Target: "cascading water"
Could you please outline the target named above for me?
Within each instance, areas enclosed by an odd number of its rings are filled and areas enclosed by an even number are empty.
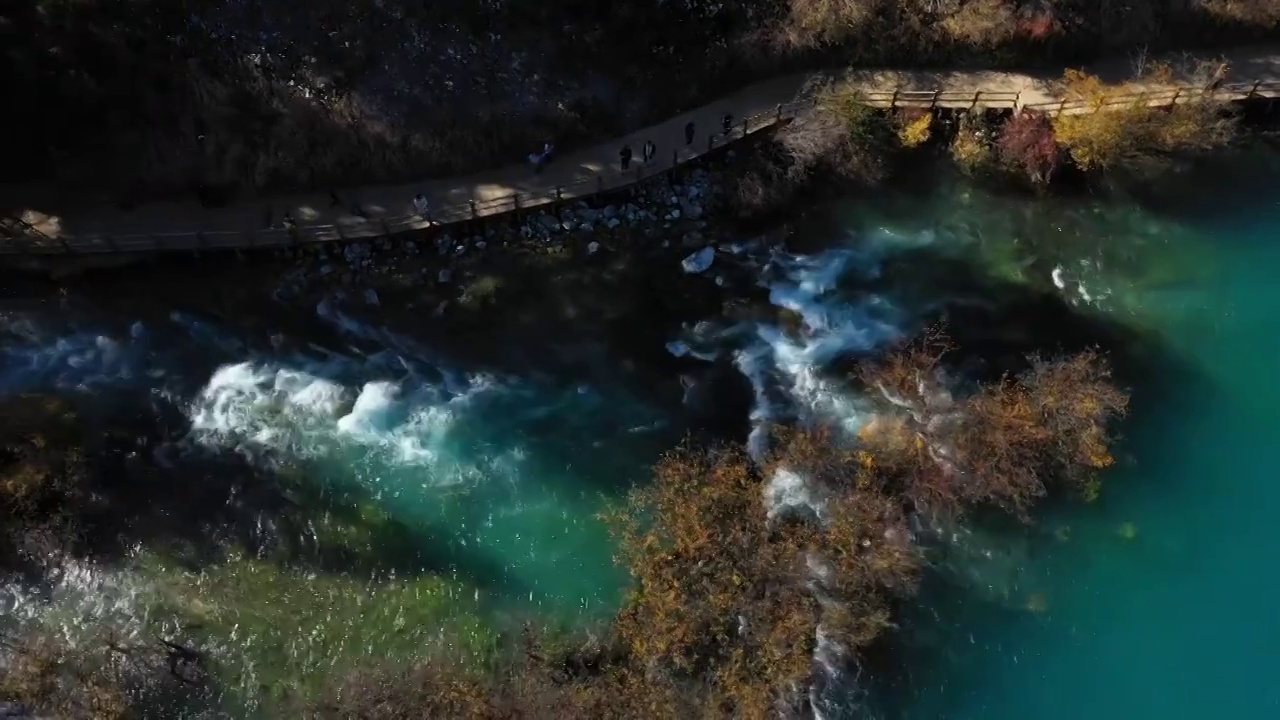
[[[317,310],[353,346],[340,351],[312,345],[290,350],[280,336],[242,339],[222,326],[181,313],[124,326],[61,313],[8,316],[0,353],[0,394],[65,393],[88,405],[110,403],[151,409],[176,424],[150,450],[174,483],[191,482],[193,463],[230,454],[257,471],[300,479],[305,496],[341,504],[347,496],[368,498],[349,508],[336,507],[298,525],[261,513],[248,532],[269,539],[256,551],[230,550],[230,558],[192,571],[149,548],[137,547],[125,565],[74,560],[49,577],[51,587],[32,587],[16,577],[0,582],[0,607],[9,629],[44,626],[69,639],[110,629],[119,638],[183,637],[192,616],[222,631],[195,635],[223,666],[240,668],[222,680],[248,702],[258,684],[319,671],[369,642],[368,654],[418,653],[462,622],[463,644],[483,643],[488,631],[474,618],[540,615],[553,625],[587,622],[610,615],[623,585],[604,526],[596,519],[602,502],[642,478],[659,451],[673,443],[667,411],[639,400],[625,386],[459,371],[402,336],[349,318],[327,303]],[[358,563],[328,581],[309,569],[278,569],[253,554],[340,541],[345,564]],[[413,557],[378,560],[377,536],[389,535],[414,546]],[[245,491],[233,488],[225,503],[240,506]],[[389,533],[388,521],[409,529]]]
[[[299,480],[329,500],[353,489],[362,501],[345,512],[318,513],[297,524],[263,513],[252,532],[264,537],[299,534],[277,544],[307,548],[337,534],[346,544],[333,566],[277,569],[271,542],[239,550],[236,562],[189,568],[138,547],[129,566],[74,560],[44,588],[6,580],[0,593],[0,615],[9,626],[44,622],[75,638],[107,625],[126,638],[183,631],[172,618],[200,614],[226,632],[209,645],[220,660],[243,659],[234,685],[251,691],[274,671],[302,674],[357,654],[404,657],[446,636],[447,622],[461,623],[483,644],[488,616],[523,617],[535,610],[568,620],[608,616],[624,579],[610,561],[611,544],[595,516],[602,496],[614,497],[678,436],[681,424],[662,409],[609,382],[555,381],[530,374],[469,371],[404,336],[346,314],[338,297],[314,308],[331,337],[300,339],[244,333],[180,312],[136,321],[57,312],[17,312],[2,316],[0,394],[61,392],[96,402],[132,402],[168,419],[169,430],[151,450],[176,484],[204,482],[189,469],[194,458],[232,456],[258,470]],[[1187,231],[1133,212],[1110,218],[1091,206],[1016,205],[968,191],[898,208],[856,203],[863,217],[845,222],[859,233],[811,256],[770,251],[748,243],[731,251],[767,291],[769,313],[699,321],[669,343],[671,354],[739,370],[751,394],[749,449],[758,460],[768,454],[768,426],[775,422],[820,420],[854,434],[870,417],[872,403],[849,389],[844,365],[914,332],[924,311],[953,298],[958,274],[969,271],[1060,295],[1078,308],[1153,317],[1165,314],[1213,330],[1217,316],[1178,313],[1215,288],[1180,284],[1174,265],[1196,265],[1206,243],[1180,243]],[[958,594],[1010,613],[1028,603],[1026,589],[1048,581],[1031,560],[1040,545],[972,527],[917,527],[935,532],[948,550],[935,568]],[[819,629],[811,703],[822,718],[856,716],[872,681]],[[825,517],[824,497],[799,473],[783,467],[760,490],[769,512],[802,511]],[[369,551],[390,517],[411,527],[419,554],[407,564],[370,565],[353,547]],[[925,264],[902,268],[926,255],[932,263],[963,259],[940,273]],[[959,629],[932,630],[966,647],[974,642]],[[822,558],[810,562],[815,592],[821,592]],[[1217,379],[1249,401],[1236,375]],[[697,381],[686,381],[686,398],[693,403]],[[1259,259],[1247,268],[1261,274],[1267,265]],[[1269,281],[1240,271],[1259,288]],[[1138,266],[1143,282],[1126,282]],[[246,489],[226,503],[245,503]],[[1249,357],[1243,338],[1235,355]],[[960,208],[944,214],[937,202]],[[1200,336],[1184,332],[1188,347]]]

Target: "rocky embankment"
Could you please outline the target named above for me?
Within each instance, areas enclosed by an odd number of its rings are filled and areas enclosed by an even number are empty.
[[[615,196],[603,196],[594,202],[578,201],[513,217],[493,218],[469,225],[434,228],[417,235],[340,244],[326,244],[280,251],[298,264],[283,277],[275,298],[286,301],[341,289],[360,289],[371,304],[378,304],[377,292],[383,288],[412,287],[462,287],[501,257],[537,262],[580,259],[632,249],[659,256],[680,255],[685,272],[704,273],[712,266],[717,246],[732,242],[713,227],[710,216],[717,202],[713,172],[699,167],[674,180],[658,179]]]

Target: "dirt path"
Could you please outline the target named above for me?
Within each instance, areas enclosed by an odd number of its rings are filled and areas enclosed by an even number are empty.
[[[254,232],[258,242],[287,242],[282,230],[261,233],[269,224],[279,228],[287,212],[310,239],[320,240],[371,235],[426,226],[412,216],[414,195],[422,192],[433,209],[434,219],[445,222],[458,219],[474,201],[479,215],[510,211],[513,192],[532,197],[524,205],[551,200],[559,187],[564,197],[577,197],[624,185],[704,153],[711,144],[723,145],[722,120],[728,113],[735,123],[730,140],[742,136],[741,120],[755,116],[759,125],[747,129],[756,132],[773,120],[777,108],[796,102],[812,84],[842,77],[867,92],[917,91],[946,93],[940,105],[969,107],[979,91],[977,106],[1020,106],[1056,103],[1060,98],[1054,78],[1030,73],[973,70],[949,71],[859,69],[846,72],[796,75],[759,83],[659,124],[596,146],[559,155],[538,174],[526,162],[465,176],[390,186],[375,186],[338,191],[338,203],[326,192],[293,195],[208,209],[196,201],[146,204],[127,212],[110,206],[81,206],[74,196],[25,188],[0,188],[0,210],[25,219],[51,240],[66,240],[75,248],[97,236],[116,238],[115,249],[129,249],[130,237],[177,249],[193,247],[197,231],[206,245],[250,245],[240,236]],[[1228,53],[1185,58],[1210,61],[1224,56],[1230,65],[1229,83],[1280,82],[1280,48],[1240,48]],[[1111,81],[1129,78],[1131,64],[1113,62],[1088,68]],[[657,149],[655,161],[637,173],[645,141],[652,141]],[[620,173],[619,151],[628,145],[634,154],[628,173]],[[1173,78],[1170,88],[1195,83],[1188,70]],[[694,142],[686,143],[685,128],[694,123]],[[113,249],[109,244],[95,248],[100,251]],[[1280,95],[1280,87],[1264,94]],[[357,205],[365,219],[352,212]],[[1194,61],[1178,64],[1190,68]]]

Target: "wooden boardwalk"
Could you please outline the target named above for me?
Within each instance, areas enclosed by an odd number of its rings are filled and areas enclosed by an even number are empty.
[[[1102,103],[1059,98],[1050,82],[1014,73],[990,72],[931,73],[857,70],[838,75],[793,76],[756,85],[703,107],[620,139],[559,157],[538,174],[526,163],[465,177],[339,192],[339,203],[327,193],[315,193],[207,209],[196,202],[147,204],[129,212],[111,207],[77,207],[74,197],[19,198],[11,191],[0,195],[6,215],[0,219],[0,255],[42,255],[132,253],[271,247],[387,236],[502,214],[619,189],[691,161],[715,149],[778,125],[816,104],[814,88],[831,81],[848,82],[860,92],[867,103],[882,108],[1031,109],[1054,115],[1092,112],[1137,104],[1161,106],[1206,100],[1227,102],[1280,97],[1280,55],[1253,52],[1244,58],[1247,80],[1224,84],[1210,91],[1199,85],[1159,86],[1106,98]],[[411,201],[420,192],[430,201],[430,221],[414,212]],[[647,165],[639,160],[645,141],[652,140],[658,147],[657,157]],[[617,154],[625,144],[634,152],[630,167],[623,171]],[[694,142],[686,142],[686,125],[694,123]],[[286,213],[296,221],[292,231],[282,225]],[[925,80],[942,89],[918,89]],[[1233,73],[1243,64],[1232,58]],[[726,114],[730,119],[727,133],[723,124]]]

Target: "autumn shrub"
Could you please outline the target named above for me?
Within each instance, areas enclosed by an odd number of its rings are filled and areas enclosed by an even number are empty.
[[[23,630],[12,630],[0,639],[0,700],[24,705],[34,718],[92,718],[96,720],[123,720],[133,717],[169,717],[178,705],[199,714],[197,708],[212,710],[216,693],[197,658],[177,656],[170,645],[154,640],[128,640],[110,635],[87,635],[73,640],[55,631],[35,627]]]
[[[881,4],[878,0],[788,0],[786,21],[780,27],[781,38],[792,47],[812,47],[838,44],[861,32],[873,19]]]
[[[975,113],[965,113],[960,116],[956,130],[949,147],[949,154],[958,167],[967,174],[976,175],[989,171],[998,165],[993,141],[995,133],[994,129],[983,115]]]
[[[656,467],[652,485],[636,492],[614,521],[620,543],[621,560],[631,573],[636,590],[618,617],[618,632],[637,664],[647,672],[672,671],[697,678],[711,687],[714,695],[746,717],[762,717],[809,678],[819,613],[817,602],[805,588],[804,552],[811,545],[812,529],[796,522],[771,523],[763,500],[763,484],[750,459],[741,449],[684,447],[663,458]]]
[[[882,112],[865,103],[860,93],[847,85],[826,90],[821,96],[816,108],[799,116],[780,134],[779,141],[790,157],[792,176],[807,177],[820,168],[832,171],[847,179],[864,184],[876,184],[886,177],[889,169],[888,158],[892,151],[893,137],[890,123]]]
[[[953,13],[945,17],[939,25],[953,40],[978,48],[990,48],[1006,42],[1013,38],[1019,29],[1015,5],[1007,0],[972,0],[963,4]]]
[[[52,567],[60,561],[78,540],[78,525],[73,519],[74,510],[88,495],[86,480],[90,474],[91,458],[74,411],[65,401],[45,396],[25,395],[8,398],[0,415],[0,566],[21,566],[30,569]]]
[[[726,197],[731,211],[741,216],[773,211],[783,208],[792,200],[797,189],[808,180],[813,167],[799,167],[784,147],[774,143],[762,149],[749,165],[730,175],[732,185]]]
[[[42,716],[101,718],[105,720],[122,720],[132,716],[121,685],[113,672],[111,658],[106,653],[80,652],[44,636],[22,637],[4,649],[7,659],[4,672],[0,674],[0,699],[21,703]]]
[[[1199,7],[1210,17],[1222,23],[1231,23],[1262,28],[1274,28],[1280,25],[1280,0],[1203,0]]]
[[[427,717],[434,718],[480,719],[495,717],[487,711],[495,692],[492,680],[484,675],[442,662],[424,662],[412,668],[398,668],[378,666],[354,669],[328,687],[324,699],[308,703],[299,715],[313,718],[346,718],[359,717],[371,720],[408,720]]]
[[[537,645],[520,642],[509,659],[480,672],[437,657],[408,667],[377,665],[340,671],[321,698],[302,701],[289,715],[315,720],[328,719],[406,720],[422,718],[473,720],[558,720],[565,717],[624,719],[639,717],[676,720],[700,716],[709,698],[693,687],[678,687],[662,678],[633,671],[622,659],[614,657],[545,654]]]
[[[904,109],[895,113],[896,131],[899,143],[906,148],[915,148],[923,145],[928,142],[932,134],[933,116],[931,111],[923,109]]]
[[[1068,98],[1081,109],[1056,116],[1052,123],[1055,136],[1076,164],[1085,170],[1100,170],[1149,164],[1173,154],[1203,152],[1224,146],[1236,136],[1237,124],[1226,105],[1207,96],[1189,96],[1168,107],[1152,107],[1147,105],[1139,89],[1123,86],[1108,86],[1096,77],[1071,70],[1065,77]]]
[[[1127,396],[1113,384],[1108,366],[1100,355],[1089,351],[1056,360],[1034,359],[1023,374],[993,382],[965,395],[953,395],[941,362],[950,347],[944,335],[934,331],[904,348],[861,368],[861,380],[883,400],[886,418],[863,433],[862,441],[869,463],[880,470],[879,478],[889,492],[899,492],[919,508],[942,514],[960,514],[968,505],[985,504],[997,506],[1022,516],[1051,481],[1066,479],[1085,489],[1099,470],[1111,464],[1109,422],[1127,409]]]
[[[1024,109],[1008,118],[1000,127],[996,146],[1001,162],[1028,176],[1035,184],[1047,184],[1060,163],[1062,152],[1056,141],[1052,124],[1045,114]]]

